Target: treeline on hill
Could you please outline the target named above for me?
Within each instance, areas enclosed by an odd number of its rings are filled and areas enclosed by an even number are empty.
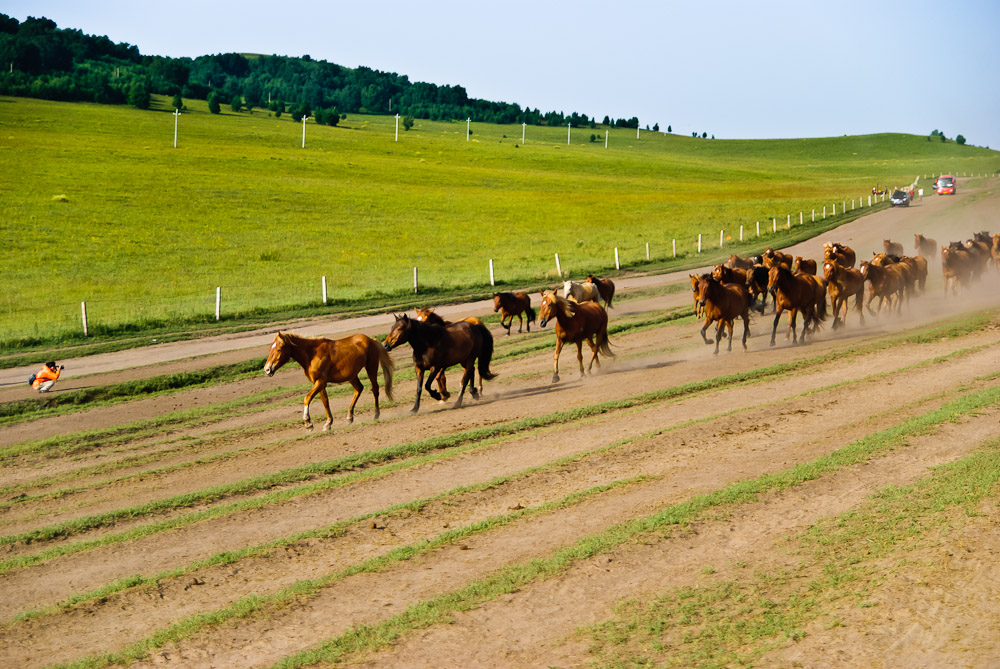
[[[344,113],[396,113],[422,119],[442,120],[471,118],[480,122],[560,126],[593,127],[598,123],[584,114],[540,111],[514,104],[469,98],[464,87],[409,81],[408,76],[377,71],[363,66],[353,69],[308,57],[250,56],[233,53],[201,56],[193,59],[141,55],[137,47],[124,43],[114,43],[105,36],[91,36],[74,29],[59,29],[51,19],[30,17],[23,22],[0,13],[0,94],[66,101],[86,101],[149,107],[151,93],[174,96],[175,104],[182,98],[208,100],[211,111],[218,112],[222,104],[236,108],[266,107],[279,114],[287,111],[297,118],[306,113],[334,126]],[[605,115],[604,125],[638,128],[638,118],[612,120]]]

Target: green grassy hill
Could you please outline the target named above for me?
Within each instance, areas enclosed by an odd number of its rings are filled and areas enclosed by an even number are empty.
[[[740,226],[794,218],[867,196],[873,185],[903,185],[922,174],[995,172],[1000,166],[998,152],[899,134],[796,140],[710,140],[612,128],[604,149],[605,129],[574,128],[569,146],[566,128],[527,127],[525,146],[520,146],[522,127],[475,124],[468,142],[465,123],[419,121],[395,143],[393,117],[350,116],[337,127],[306,125],[306,149],[301,148],[303,123],[261,111],[210,115],[202,102],[192,102],[179,120],[179,147],[172,149],[174,121],[165,99],[154,99],[154,110],[0,97],[0,189],[3,204],[4,292],[0,302],[0,341],[79,331],[80,301],[87,300],[91,321],[108,324],[214,314],[215,286],[222,286],[224,313],[319,301],[321,276],[326,276],[332,301],[412,292],[412,267],[419,266],[421,286],[443,291],[460,288],[490,294],[488,260],[494,258],[497,278],[506,287],[556,280],[553,254],[559,252],[563,270],[575,278],[613,268],[616,245],[624,268],[645,264],[645,243],[659,262],[670,256],[673,238],[681,255],[694,253],[699,232],[707,245],[717,247],[720,228],[737,237]]]

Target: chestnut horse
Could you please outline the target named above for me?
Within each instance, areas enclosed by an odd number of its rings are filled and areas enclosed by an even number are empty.
[[[480,378],[491,381],[497,376],[488,370],[493,351],[493,338],[488,328],[481,324],[475,325],[467,321],[460,321],[443,326],[425,323],[410,318],[405,315],[395,317],[395,323],[386,338],[385,349],[389,350],[408,342],[412,348],[418,383],[415,403],[410,413],[419,411],[421,393],[425,386],[432,399],[441,400],[442,396],[431,386],[440,371],[460,363],[465,370],[460,395],[454,407],[461,407],[467,386],[474,398],[479,398],[474,382],[477,359]],[[425,385],[424,374],[429,371],[429,375]]]
[[[803,343],[810,325],[817,327],[819,322],[826,319],[826,293],[825,282],[817,277],[806,273],[793,274],[788,268],[781,265],[773,265],[769,271],[769,290],[774,291],[776,299],[776,307],[770,343],[774,347],[777,326],[781,315],[785,309],[790,310],[788,332],[792,334],[793,343],[799,342],[795,330],[795,323],[798,312],[803,313],[803,325],[801,339]]]
[[[705,344],[711,344],[704,334],[712,322],[717,322],[714,354],[718,354],[719,346],[724,330],[728,328],[728,351],[731,352],[735,317],[743,318],[744,328],[742,340],[743,350],[747,350],[746,343],[749,331],[749,307],[751,303],[751,297],[745,285],[738,283],[723,283],[711,274],[703,274],[699,280],[699,300],[705,310],[706,320],[700,332]]]
[[[826,242],[823,244],[824,254],[824,260],[835,262],[843,267],[852,268],[855,266],[857,260],[855,251],[851,248],[837,242]]]
[[[872,262],[862,262],[859,268],[862,274],[871,284],[869,296],[866,307],[872,316],[877,316],[870,306],[875,297],[879,297],[879,315],[884,302],[888,300],[890,310],[895,304],[898,314],[902,309],[902,302],[906,289],[906,274],[903,268],[896,264],[890,264],[886,266],[881,266]]]
[[[303,420],[307,429],[313,429],[309,408],[314,395],[319,394],[327,416],[323,430],[329,430],[333,420],[326,389],[327,384],[349,382],[355,390],[348,412],[348,423],[353,422],[355,406],[364,387],[359,378],[361,369],[366,369],[370,381],[375,405],[374,420],[380,417],[378,373],[380,365],[384,376],[386,397],[392,399],[393,364],[384,347],[377,341],[363,334],[359,334],[336,340],[302,337],[294,334],[278,332],[271,346],[263,371],[269,378],[291,358],[301,365],[307,378],[314,384],[304,398]]]
[[[595,361],[600,366],[598,356],[599,352],[607,356],[615,357],[610,348],[607,332],[608,315],[605,309],[595,302],[576,303],[559,296],[552,290],[541,292],[542,300],[539,312],[540,326],[544,328],[551,319],[556,321],[556,347],[554,355],[554,371],[552,382],[558,382],[560,378],[558,370],[559,356],[564,344],[569,343],[576,344],[581,377],[584,377],[582,342],[586,339],[592,351],[592,356],[586,371],[590,372]]]
[[[699,296],[699,291],[698,287],[700,278],[696,275],[690,273],[689,278],[693,296],[693,312],[696,317],[699,318],[703,315],[703,310],[700,303]]]
[[[521,333],[525,317],[527,321],[527,331],[530,332],[530,324],[536,320],[536,314],[530,303],[530,296],[523,292],[502,292],[493,294],[494,312],[501,311],[501,326],[505,328],[509,337],[512,326],[513,317],[517,316],[519,320],[519,333]]]
[[[596,285],[598,289],[601,299],[604,300],[606,309],[612,307],[612,302],[615,292],[615,285],[612,280],[599,278],[589,273],[586,278],[586,282]]]
[[[738,283],[746,286],[748,279],[748,274],[747,270],[736,268],[731,268],[725,265],[714,265],[711,276],[723,284],[732,283]]]
[[[932,259],[936,257],[938,244],[937,244],[936,240],[928,238],[921,234],[915,234],[914,243],[917,253],[927,259]]]
[[[784,265],[786,268],[791,269],[793,258],[791,255],[778,251],[768,246],[762,257],[762,264],[769,269],[776,265]]]
[[[864,276],[856,269],[844,267],[834,261],[825,261],[824,266],[824,275],[831,301],[831,307],[834,317],[832,326],[835,331],[841,323],[846,323],[846,316],[849,309],[849,298],[855,296],[855,306],[860,318],[860,324],[864,326],[864,318],[863,307],[865,280]],[[843,307],[844,319],[839,318],[841,307]]]
[[[433,308],[415,308],[416,320],[441,326],[445,326],[450,323],[434,312]],[[445,370],[442,370],[437,377],[438,388],[442,398],[446,400],[450,398],[450,394],[447,390]],[[482,325],[482,322],[477,317],[467,317],[461,320],[475,325]],[[482,391],[482,379],[480,376],[479,388],[480,394]]]

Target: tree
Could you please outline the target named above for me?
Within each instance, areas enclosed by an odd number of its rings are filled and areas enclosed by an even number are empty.
[[[702,138],[707,138],[708,135],[707,132],[703,132],[702,134]]]
[[[215,114],[221,114],[221,107],[218,98],[218,94],[213,91],[208,95],[207,100],[208,106],[210,113]]]
[[[957,144],[961,145],[965,145],[966,141],[966,138],[962,135],[960,134],[956,136],[955,140]]]
[[[413,127],[414,123],[414,117],[410,115],[406,115],[402,117],[402,123],[405,131],[409,130]]]
[[[668,125],[667,130],[668,133],[672,133],[672,126],[670,125]]]
[[[150,101],[151,97],[148,85],[144,80],[134,80],[130,86],[127,99],[129,104],[140,109],[148,109],[150,106]]]
[[[241,111],[242,107],[242,99],[240,95],[235,95],[232,99],[230,106],[233,112],[237,112]]]
[[[179,110],[183,108],[183,101],[182,97],[180,93],[176,93],[173,97],[172,101],[172,105],[174,108]]]
[[[658,132],[659,132],[659,124],[657,123],[656,122],[653,126],[653,131]]]

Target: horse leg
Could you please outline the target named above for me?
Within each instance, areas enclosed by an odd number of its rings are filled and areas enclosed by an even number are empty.
[[[522,333],[523,319],[522,314],[519,312],[517,316],[519,320],[519,334]]]
[[[600,367],[600,363],[598,355],[599,351],[598,347],[594,341],[593,337],[588,337],[587,341],[592,351],[592,356],[587,369],[587,372],[590,373],[595,362],[597,363],[598,367]]]
[[[355,406],[364,388],[364,387],[357,375],[350,380],[350,383],[354,390],[354,395],[350,404],[348,414],[348,424],[353,423],[354,419],[354,412]],[[332,424],[332,417],[331,415],[330,420],[324,428],[326,431]],[[325,401],[325,389],[321,394]]]
[[[789,337],[789,333],[791,333],[793,344],[797,343],[797,334],[795,330],[798,311],[797,307],[790,310],[789,323],[786,333],[786,341]]]
[[[776,306],[775,316],[773,321],[772,334],[769,345],[773,347],[775,344],[776,332],[778,325],[783,309]]]
[[[446,400],[450,397],[450,393],[447,391],[445,371],[443,368],[437,376],[437,383],[441,397]]]
[[[419,410],[421,393],[423,388],[424,374],[425,370],[418,367],[416,371],[417,379],[418,382],[415,403],[411,410],[411,413],[417,413]]]
[[[585,376],[583,361],[582,348],[582,340],[576,342],[577,350],[577,356],[581,378]]]
[[[705,335],[707,330],[713,321],[710,317],[706,316],[706,320],[700,332],[702,337],[705,344],[710,344],[711,342]]]
[[[324,381],[316,380],[304,399],[303,418],[304,423],[307,430],[313,430],[313,425],[310,416],[309,406],[315,395],[325,388],[326,383]]]
[[[746,343],[749,335],[749,311],[747,310],[742,314],[742,318],[744,323],[744,329],[743,333],[742,342],[743,350],[746,351],[747,347]]]
[[[513,315],[503,310],[501,318],[501,326],[505,328],[507,336],[510,336],[510,331],[512,327]],[[509,318],[509,324],[505,324],[503,320]]]
[[[465,366],[465,371],[463,375],[461,391],[457,400],[453,408],[459,408],[462,406],[463,400],[467,385],[473,385],[473,392],[475,392],[474,386],[475,374],[475,359],[473,356]]]
[[[425,388],[430,396],[435,400],[442,401],[442,396],[438,391],[434,390],[432,386],[435,380],[444,370],[443,368],[437,368],[431,367],[430,374],[425,384]]]
[[[556,348],[554,355],[554,372],[552,380],[553,383],[557,383],[560,379],[558,370],[559,358],[563,344],[562,340],[557,338]]]
[[[724,332],[725,326],[725,321],[722,319],[720,319],[716,328],[715,345],[714,355],[718,355],[720,342]]]
[[[726,320],[726,326],[728,330],[728,346],[727,351],[730,352],[732,351],[732,342],[733,336],[734,324],[735,318]],[[718,348],[718,341],[717,346]]]
[[[379,364],[377,358],[371,358],[366,366],[374,399],[374,416],[373,420],[378,420],[380,416],[380,408],[379,404],[380,388],[377,375]]]

